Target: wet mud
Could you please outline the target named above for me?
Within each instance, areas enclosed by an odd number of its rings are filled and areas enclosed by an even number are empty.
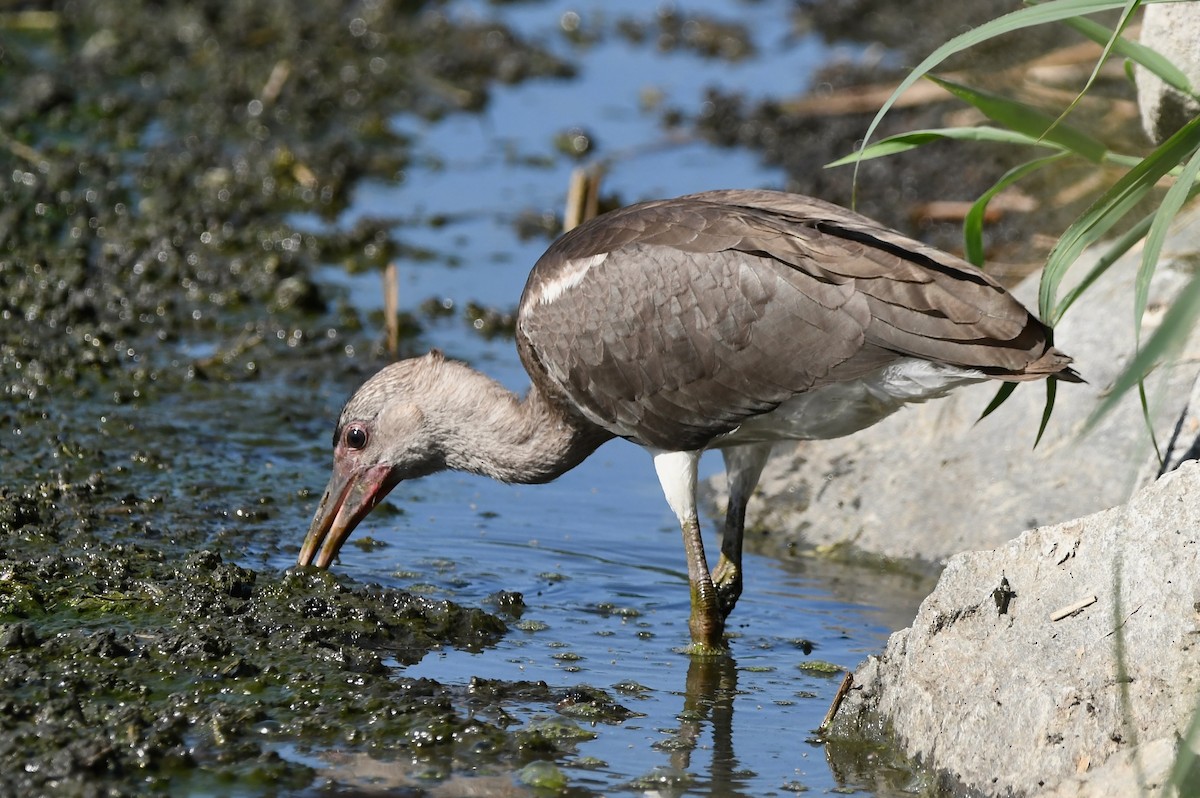
[[[346,390],[372,367],[376,343],[353,310],[333,305],[313,278],[318,263],[352,261],[363,269],[385,263],[401,251],[384,219],[322,233],[299,233],[289,220],[294,213],[334,220],[363,176],[393,177],[404,168],[408,145],[385,121],[400,111],[430,117],[484,106],[495,83],[570,76],[570,67],[498,26],[451,24],[432,4],[372,2],[345,4],[98,3],[28,4],[0,16],[0,382],[2,389],[0,512],[0,793],[74,795],[261,793],[302,790],[315,783],[313,750],[419,752],[433,772],[508,770],[558,755],[572,744],[556,735],[513,725],[497,707],[515,690],[527,701],[583,706],[587,698],[555,696],[543,686],[486,685],[458,694],[434,682],[396,678],[392,665],[416,661],[435,646],[476,648],[496,642],[519,613],[520,597],[502,596],[483,610],[355,582],[325,573],[262,567],[282,550],[289,558],[303,532],[312,497],[296,494],[288,463],[324,459],[327,435],[310,416],[322,390]],[[503,315],[472,309],[488,331],[505,323]]]

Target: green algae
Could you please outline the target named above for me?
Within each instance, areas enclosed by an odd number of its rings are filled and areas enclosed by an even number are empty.
[[[0,762],[8,786],[104,776],[142,778],[163,787],[197,768],[229,775],[225,762],[257,761],[279,743],[301,741],[306,748],[466,746],[486,740],[491,748],[504,748],[504,736],[498,728],[467,717],[440,684],[394,678],[381,655],[410,659],[437,643],[474,647],[496,640],[505,630],[501,621],[483,612],[376,587],[348,587],[324,574],[305,569],[281,574],[259,573],[225,562],[213,552],[200,551],[177,563],[148,548],[99,544],[83,555],[49,555],[3,561],[5,584],[41,593],[33,611],[6,612],[0,619],[0,687],[6,696]],[[313,778],[308,766],[280,759],[271,763],[275,776],[303,785]],[[61,750],[75,751],[68,763]]]
[[[43,27],[7,32],[0,53],[0,92],[7,99],[0,113],[0,235],[7,249],[0,263],[0,316],[6,329],[0,344],[5,394],[23,397],[74,386],[89,373],[119,374],[114,395],[132,401],[170,365],[151,362],[157,347],[202,333],[223,339],[244,322],[266,324],[262,338],[273,352],[295,347],[292,324],[327,309],[328,299],[311,278],[316,264],[343,261],[358,269],[379,268],[403,252],[391,229],[399,220],[363,219],[346,228],[330,225],[315,233],[294,226],[297,213],[334,221],[362,179],[399,180],[409,162],[408,141],[386,121],[399,112],[432,119],[485,105],[494,82],[569,76],[572,68],[496,24],[452,22],[431,3],[383,0],[334,6],[324,4],[181,2],[123,4],[110,0],[46,12]],[[430,57],[438,59],[436,77],[424,65]]]
[[[552,762],[540,761],[530,762],[516,774],[520,782],[541,791],[555,792],[563,790],[568,786],[568,780],[566,774]]]
[[[409,144],[386,120],[400,113],[430,118],[484,106],[494,83],[570,75],[571,68],[493,23],[451,21],[432,3],[381,0],[346,4],[99,1],[36,11],[37,26],[3,15],[0,45],[0,289],[0,460],[0,794],[274,794],[310,788],[323,753],[334,750],[386,757],[405,752],[439,761],[434,770],[519,768],[534,738],[541,758],[563,756],[560,738],[533,730],[522,737],[483,717],[505,718],[502,710],[474,694],[396,675],[393,664],[415,662],[436,646],[475,650],[496,643],[523,606],[515,593],[495,598],[493,612],[301,569],[281,571],[267,563],[290,558],[315,496],[279,492],[296,474],[292,462],[324,459],[326,434],[309,412],[330,383],[349,387],[371,366],[346,355],[373,350],[358,312],[340,305],[312,276],[324,262],[374,270],[407,251],[393,218],[334,224],[362,179],[399,181],[409,161]],[[487,334],[503,334],[509,318],[475,306],[470,311]],[[438,58],[436,76],[421,65]]]
[[[797,668],[807,673],[822,676],[832,676],[843,673],[846,669],[836,664],[821,660],[810,660],[801,660],[797,665]]]

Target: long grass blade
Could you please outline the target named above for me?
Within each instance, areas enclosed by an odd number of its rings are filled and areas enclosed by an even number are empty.
[[[1103,65],[1108,61],[1117,43],[1121,38],[1121,34],[1128,25],[1134,14],[1141,6],[1143,0],[1127,0],[1120,19],[1115,30],[1111,31],[1109,36],[1103,43],[1102,53],[1096,61],[1087,80],[1068,106],[1064,109],[1055,122],[1056,126],[1062,123],[1065,119],[1076,107],[1098,78]]]
[[[1122,397],[1148,375],[1153,368],[1183,342],[1200,314],[1200,276],[1192,278],[1167,311],[1158,329],[1153,333],[1118,377],[1108,394],[1092,413],[1084,427],[1084,433],[1090,431],[1102,418],[1108,414]]]
[[[1107,269],[1136,244],[1143,239],[1149,230],[1155,214],[1150,212],[1109,246],[1108,250],[1100,257],[1085,277],[1065,294],[1058,307],[1060,317]]]
[[[1197,149],[1185,165],[1177,180],[1167,192],[1154,216],[1153,221],[1146,236],[1141,263],[1135,281],[1134,322],[1136,340],[1140,341],[1142,319],[1148,299],[1150,282],[1156,269],[1159,257],[1171,223],[1190,196],[1194,195],[1197,189],[1196,180],[1200,172],[1200,149]]]
[[[1170,795],[1169,788],[1173,786],[1175,795],[1194,795],[1200,793],[1200,771],[1197,767],[1198,756],[1195,752],[1196,741],[1200,739],[1200,708],[1195,708],[1193,712],[1188,728],[1179,740],[1176,756],[1168,782],[1163,785],[1162,796]]]
[[[1103,45],[1113,40],[1112,51],[1144,67],[1162,80],[1169,86],[1185,94],[1197,96],[1187,76],[1170,61],[1156,51],[1140,43],[1122,37],[1113,39],[1114,31],[1099,23],[1083,17],[1064,19],[1063,23],[1095,42]]]
[[[1058,287],[1069,267],[1074,263],[1085,248],[1099,239],[1133,208],[1154,186],[1157,181],[1190,156],[1200,144],[1200,117],[1196,117],[1124,175],[1065,231],[1050,254],[1043,272],[1039,295],[1039,314],[1044,321],[1053,325],[1061,315],[1061,310],[1054,305]]]
[[[1161,448],[1153,426],[1153,421],[1146,392],[1144,380],[1140,380],[1137,384],[1137,388],[1140,406],[1142,414],[1143,422],[1148,432],[1154,451],[1159,470],[1161,471],[1164,462]]]
[[[1057,153],[1052,155],[1026,162],[1009,170],[974,202],[965,217],[963,223],[965,259],[976,266],[983,267],[985,260],[983,244],[983,224],[988,204],[999,193],[1028,175],[1066,157],[1067,153]]]
[[[1046,392],[1046,401],[1036,438],[1035,437],[1034,448],[1039,444],[1047,428],[1052,415],[1053,410],[1057,393],[1057,387],[1058,379],[1051,377],[1045,380]]]
[[[1058,118],[1015,100],[996,94],[931,76],[931,80],[961,99],[977,108],[989,118],[1012,130],[1022,133],[1039,142],[1051,142],[1095,163],[1101,163],[1109,149],[1101,142],[1079,129],[1060,123]]]
[[[1009,397],[1017,387],[1017,383],[1013,382],[1005,382],[1001,384],[992,400],[979,417],[976,422],[980,421],[985,418],[1000,407]]]
[[[1038,146],[1055,149],[1064,149],[1059,143],[1043,141],[1020,132],[987,126],[974,126],[916,130],[891,136],[847,156],[826,164],[825,169],[891,155],[914,149],[936,141],[947,140],[980,141],[1027,146]]]
[[[951,56],[1000,35],[1081,15],[1086,15],[1124,7],[1125,3],[1118,0],[1052,0],[1048,2],[1016,10],[963,33],[937,48],[905,77],[876,113],[869,125],[863,140],[865,148],[884,117],[896,101],[909,87]],[[855,184],[857,184],[857,163],[855,169]]]

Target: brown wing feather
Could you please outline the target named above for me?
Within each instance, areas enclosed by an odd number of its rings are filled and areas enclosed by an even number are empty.
[[[813,248],[800,254],[821,270],[856,279],[859,290],[868,296],[875,321],[868,333],[869,342],[903,353],[977,369],[997,378],[1012,380],[1034,379],[1050,375],[1076,382],[1080,377],[1069,369],[1070,358],[1049,345],[1049,330],[991,277],[961,259],[914,240],[851,211],[814,198],[778,192],[729,190],[690,195],[679,200],[708,202],[767,211],[783,224],[784,239]],[[806,269],[805,263],[784,257],[795,268]]]
[[[901,356],[915,356],[976,369],[1004,379],[1025,379],[1056,372],[1070,379],[1069,359],[1047,345],[1047,330],[993,280],[962,261],[904,237],[837,206],[792,194],[728,191],[634,205],[591,221],[558,240],[536,264],[522,297],[518,327],[521,357],[540,386],[571,401],[586,417],[620,435],[665,449],[699,448],[751,416],[769,411],[793,395],[830,382],[859,376]]]

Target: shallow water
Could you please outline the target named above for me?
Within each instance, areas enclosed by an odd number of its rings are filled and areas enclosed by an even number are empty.
[[[427,655],[419,664],[398,669],[402,675],[467,686],[473,678],[546,681],[553,689],[585,685],[609,689],[620,703],[643,716],[596,727],[597,739],[579,745],[576,768],[566,763],[573,782],[611,795],[638,778],[664,779],[685,793],[765,795],[801,784],[815,790],[837,785],[813,732],[820,723],[842,675],[805,668],[827,662],[847,669],[882,647],[886,634],[922,596],[921,583],[898,578],[887,587],[864,590],[875,600],[892,602],[884,609],[856,597],[871,577],[824,563],[790,567],[765,558],[747,555],[747,589],[731,621],[732,656],[728,662],[708,663],[686,657],[688,593],[677,531],[662,506],[645,457],[632,446],[613,447],[553,488],[510,488],[451,477],[408,486],[398,501],[405,515],[372,522],[364,532],[388,546],[367,552],[349,546],[337,567],[359,580],[378,581],[472,605],[501,590],[522,592],[527,607],[503,642],[478,654],[449,649]],[[552,715],[543,708],[513,707],[510,712],[520,720]]]
[[[606,689],[638,716],[585,728],[594,733],[563,766],[573,788],[611,794],[771,795],[802,790],[879,795],[876,775],[848,764],[813,737],[841,678],[806,666],[852,668],[909,620],[927,585],[906,576],[869,573],[820,561],[779,562],[750,554],[746,559],[746,590],[731,620],[732,658],[707,664],[680,653],[687,640],[688,589],[679,533],[659,489],[648,454],[617,440],[550,486],[503,486],[481,478],[449,473],[397,487],[389,503],[400,512],[378,511],[359,527],[334,568],[347,576],[479,605],[501,590],[522,593],[526,608],[499,645],[478,653],[441,650],[396,673],[468,687],[473,678],[545,681],[553,687],[588,685]],[[651,44],[633,45],[611,34],[611,19],[628,14],[647,17],[646,3],[630,0],[604,3],[450,4],[448,13],[495,15],[579,64],[578,79],[499,89],[485,113],[425,124],[397,118],[422,155],[400,186],[372,184],[361,191],[346,217],[399,217],[401,240],[437,252],[442,263],[400,263],[402,308],[411,309],[429,296],[463,307],[470,300],[510,309],[546,240],[520,240],[512,225],[518,212],[558,209],[572,163],[552,156],[552,136],[575,126],[596,137],[600,157],[615,154],[603,186],[627,201],[721,187],[779,187],[783,177],[743,151],[673,140],[660,128],[658,112],[639,110],[639,98],[652,88],[666,103],[695,108],[710,84],[757,94],[799,94],[815,66],[832,55],[826,44],[791,32],[787,1],[688,3],[752,30],[758,55],[735,64],[679,51],[663,55]],[[427,328],[422,342],[472,362],[517,391],[528,385],[510,340],[484,340],[456,320]],[[340,784],[428,784],[445,774],[421,759],[392,762],[325,756],[326,777]],[[377,275],[348,276],[332,267],[325,273],[359,309],[380,307]],[[610,33],[597,44],[576,48],[565,37],[559,23],[570,10]],[[319,495],[328,462],[292,463],[307,487]],[[508,708],[516,722],[536,722],[555,715],[545,707],[515,704]],[[319,413],[331,426],[346,389],[330,385]],[[286,568],[292,551],[270,557],[271,564]],[[714,455],[701,467],[710,475],[720,468]],[[438,216],[447,224],[422,225]]]

